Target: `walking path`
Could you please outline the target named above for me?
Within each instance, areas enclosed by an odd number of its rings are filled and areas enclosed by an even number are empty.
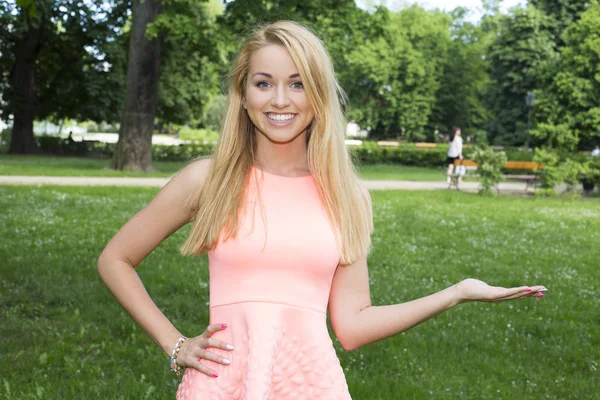
[[[146,178],[124,177],[67,177],[45,176],[0,176],[0,185],[55,185],[78,186],[127,186],[150,187],[163,187],[169,180],[169,178]],[[374,190],[436,190],[447,189],[447,184],[442,181],[395,181],[373,180],[363,180],[362,182],[367,189]],[[509,182],[504,182],[500,184],[500,193],[525,193],[526,187],[525,183]],[[460,187],[462,191],[475,192],[479,189],[479,182],[463,182]]]

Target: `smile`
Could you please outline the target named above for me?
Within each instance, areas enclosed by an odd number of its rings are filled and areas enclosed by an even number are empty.
[[[266,113],[267,117],[271,120],[277,122],[287,122],[293,119],[296,115],[297,114],[282,114]]]

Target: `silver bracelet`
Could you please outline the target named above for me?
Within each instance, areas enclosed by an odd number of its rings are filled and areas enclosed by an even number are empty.
[[[170,360],[170,370],[176,374],[178,377],[183,369],[183,368],[177,364],[177,357],[181,348],[183,344],[187,338],[185,336],[181,336],[177,341],[171,355]]]

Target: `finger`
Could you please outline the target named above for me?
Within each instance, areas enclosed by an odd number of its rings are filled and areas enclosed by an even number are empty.
[[[495,299],[494,301],[499,302],[509,300],[513,300],[528,297],[544,297],[544,294],[542,294],[541,291],[528,290],[530,291],[526,291],[511,295]]]
[[[204,350],[202,351],[201,351],[198,358],[204,359],[215,362],[216,363],[224,365],[228,365],[231,363],[229,359],[218,355],[214,353],[209,351]]]
[[[233,346],[229,344],[219,340],[211,338],[203,340],[203,347],[208,348],[208,347],[212,348],[216,348],[229,351],[233,350],[234,348]]]
[[[215,371],[208,367],[202,363],[201,363],[199,359],[196,359],[187,367],[191,367],[208,376],[211,377],[215,378],[219,376],[219,374]]]
[[[495,299],[502,299],[514,296],[521,297],[518,295],[523,294],[534,294],[543,291],[548,290],[543,286],[525,286],[510,288],[506,288],[493,286],[492,288],[494,292]]]
[[[215,333],[219,331],[221,331],[227,328],[227,324],[223,323],[216,323],[208,326],[204,332],[201,336],[207,337],[207,338],[211,336]]]

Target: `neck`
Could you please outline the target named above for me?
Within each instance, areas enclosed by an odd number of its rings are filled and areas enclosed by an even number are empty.
[[[307,155],[306,136],[306,131],[288,143],[276,143],[271,141],[262,134],[257,133],[256,140],[256,163],[258,167],[268,172],[289,176],[299,176],[304,175],[309,171]]]

